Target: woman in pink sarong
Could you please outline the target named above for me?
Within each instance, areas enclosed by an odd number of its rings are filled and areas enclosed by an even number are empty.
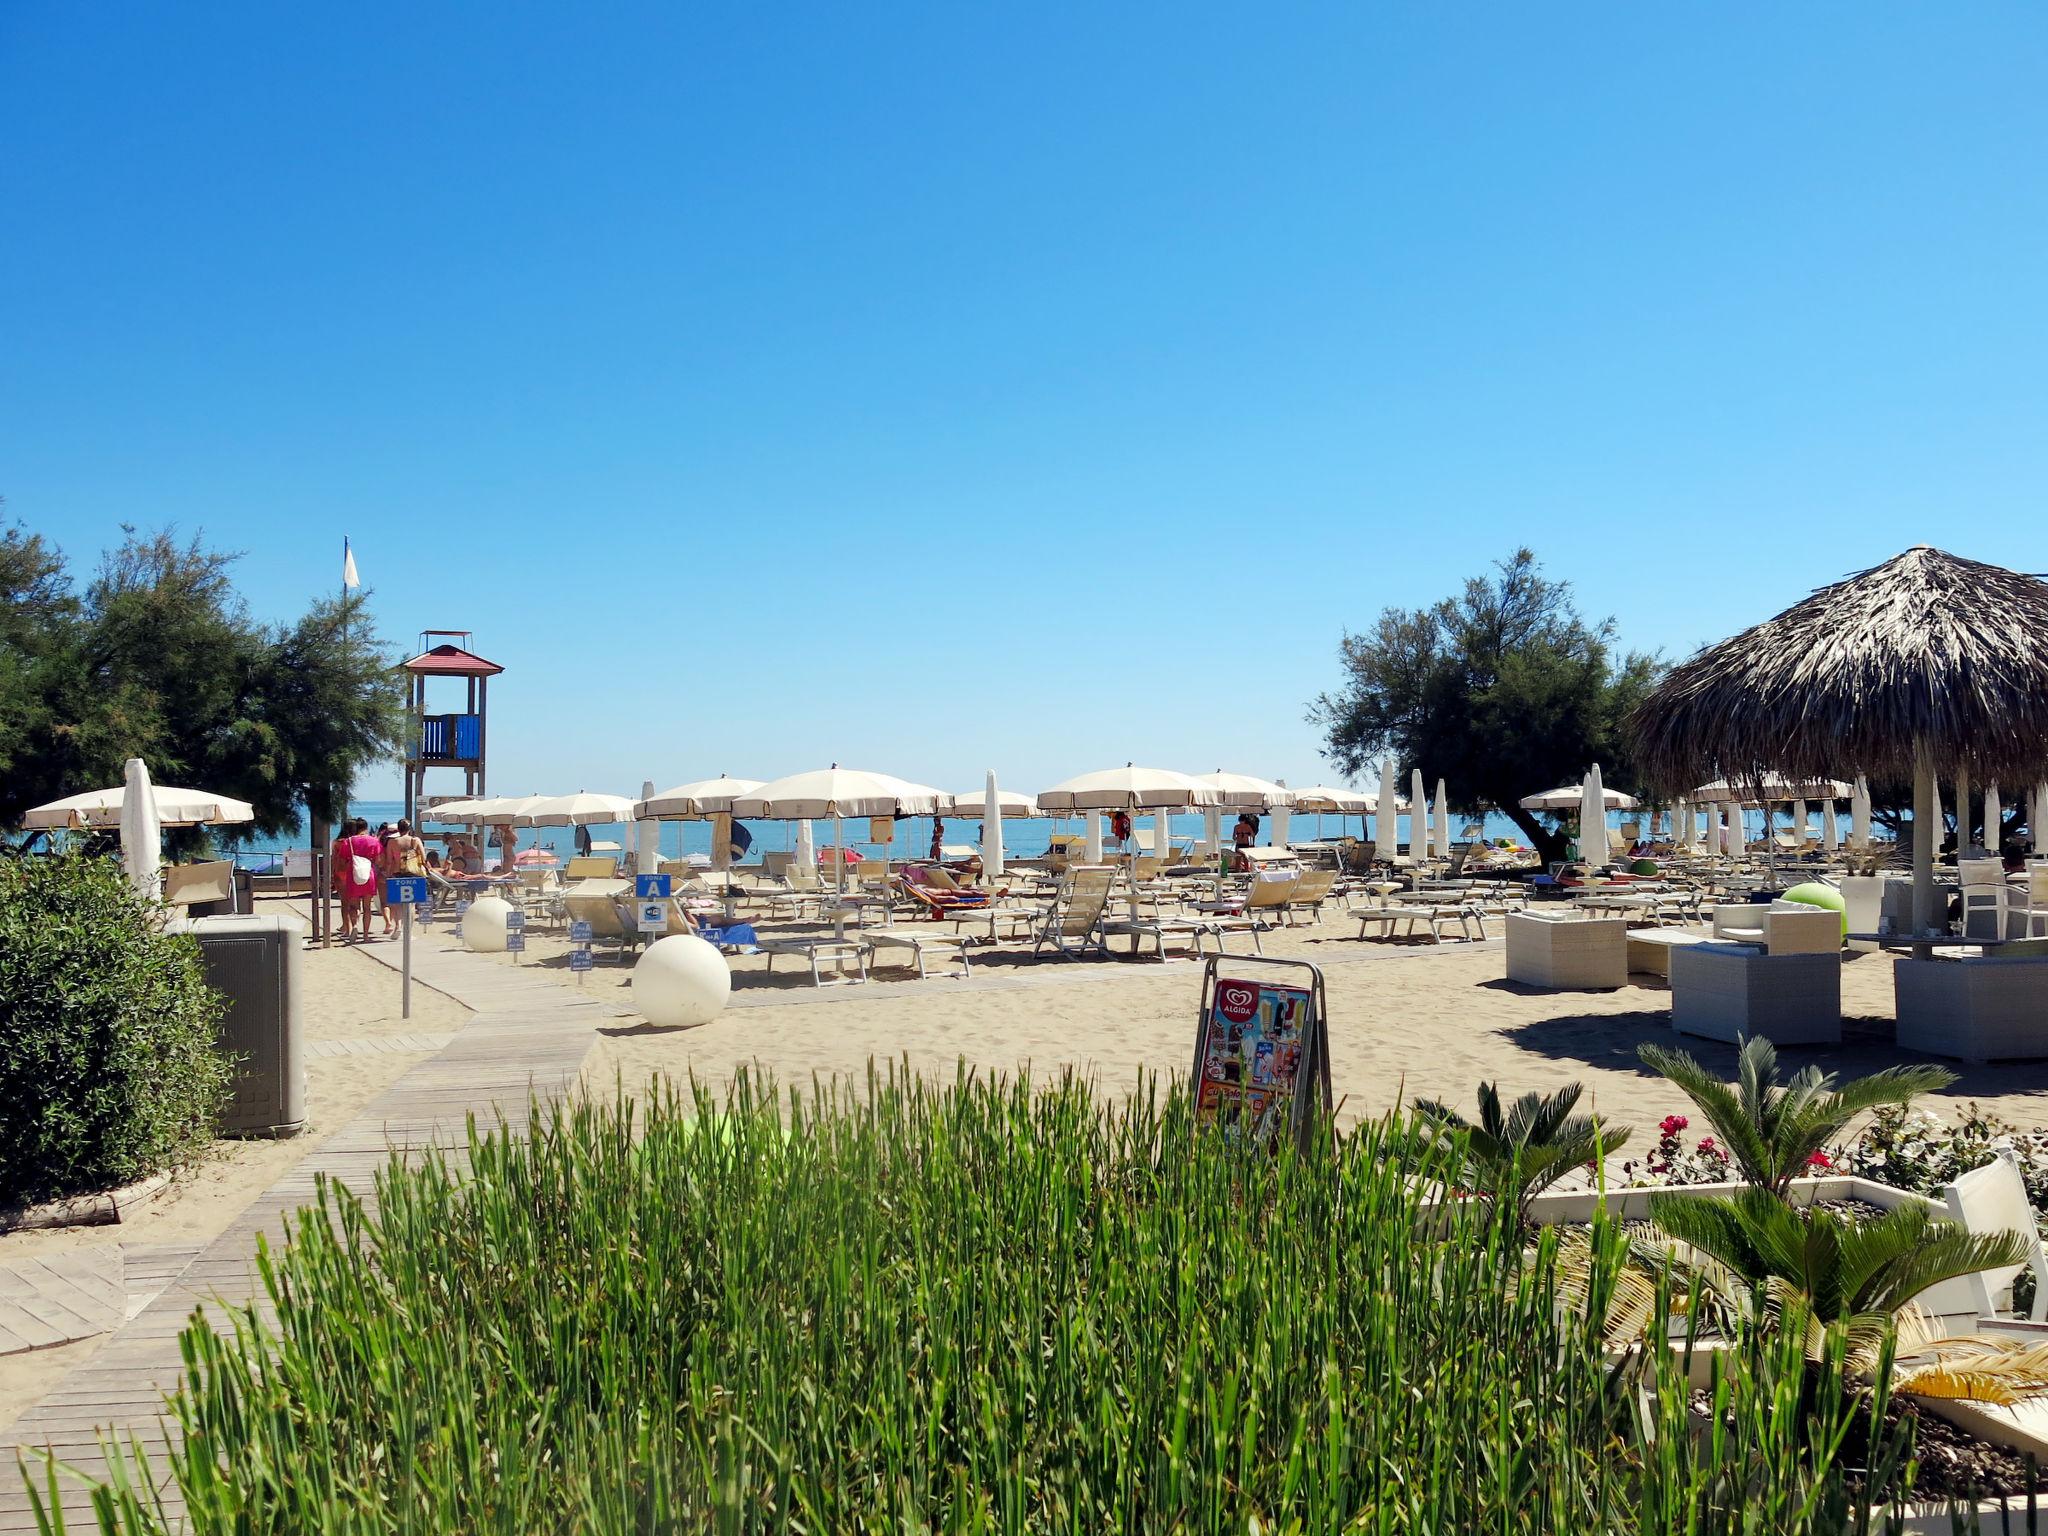
[[[355,817],[345,824],[344,835],[336,840],[333,850],[333,877],[335,889],[342,902],[344,940],[354,937],[369,939],[369,912],[376,886],[378,861],[382,851],[381,842],[368,832],[367,821]]]

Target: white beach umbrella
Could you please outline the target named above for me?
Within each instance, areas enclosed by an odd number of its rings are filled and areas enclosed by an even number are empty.
[[[1375,797],[1360,791],[1330,786],[1313,786],[1289,790],[1295,811],[1346,815],[1364,815],[1372,811]]]
[[[1586,790],[1583,780],[1578,786],[1563,786],[1523,798],[1518,803],[1522,809],[1578,812],[1584,809]],[[1630,810],[1639,808],[1639,800],[1620,791],[1602,788],[1603,805],[1609,810]]]
[[[1835,803],[1832,799],[1824,799],[1821,803],[1821,843],[1824,851],[1831,854],[1838,850],[1839,842]]]
[[[125,766],[125,782],[120,821],[123,865],[131,885],[141,900],[153,904],[159,899],[158,875],[161,859],[161,821],[145,763],[139,757],[127,759]]]
[[[1998,785],[1994,782],[1987,787],[1984,798],[1985,847],[1992,852],[1997,852],[2001,839],[2001,826],[2003,811]]]
[[[1128,764],[1121,768],[1081,775],[1064,781],[1036,796],[1039,806],[1047,811],[1194,809],[1223,803],[1214,789],[1200,780],[1171,770],[1144,768]]]
[[[571,794],[535,798],[520,808],[511,824],[520,827],[561,827],[628,823],[635,820],[635,801],[629,797],[580,790]]]
[[[1606,831],[1606,803],[1599,765],[1594,763],[1583,782],[1580,810],[1580,859],[1590,863],[1606,863],[1609,852]]]
[[[952,812],[954,797],[934,788],[876,772],[840,768],[836,764],[826,769],[791,775],[759,785],[749,793],[733,798],[730,813],[743,818],[785,820],[861,817],[929,816]]]
[[[419,813],[420,821],[446,825],[465,825],[473,823],[476,812],[492,802],[483,798],[463,798],[424,808]]]
[[[1411,770],[1411,791],[1409,802],[1410,847],[1412,859],[1419,861],[1428,858],[1431,852],[1428,823],[1429,802],[1422,772],[1418,766]]]
[[[123,826],[128,791],[125,785],[71,796],[25,811],[21,823],[26,830],[111,830]],[[148,794],[159,828],[251,823],[256,817],[252,806],[247,802],[201,790],[151,784]]]
[[[1858,850],[1867,850],[1870,844],[1871,807],[1870,794],[1866,778],[1859,776],[1852,790],[1850,846]]]
[[[998,790],[999,815],[1004,819],[1027,819],[1044,815],[1033,796],[1010,790]],[[957,819],[985,819],[987,812],[987,796],[985,787],[971,791],[953,794],[953,806],[945,815]]]
[[[495,798],[482,803],[474,814],[476,823],[487,826],[513,826],[518,824],[519,817],[546,797],[534,795]]]
[[[734,801],[744,795],[753,794],[762,787],[762,781],[720,775],[716,778],[690,782],[645,795],[633,814],[638,818],[671,819],[699,819],[716,814],[732,814]]]
[[[1211,802],[1221,807],[1267,811],[1295,806],[1297,799],[1295,792],[1278,783],[1253,776],[1227,772],[1219,770],[1212,773],[1194,776],[1196,781],[1214,790],[1216,798]]]
[[[999,878],[1004,872],[1005,864],[1002,830],[1002,822],[1005,815],[1010,813],[1000,791],[995,771],[988,770],[982,810],[983,830],[983,871],[985,879]],[[1035,814],[1037,805],[1025,796],[1016,796],[1017,800],[1030,802],[1030,811],[1018,814]]]
[[[1433,831],[1436,851],[1439,857],[1448,857],[1451,849],[1451,831],[1445,780],[1439,778],[1436,788]]]
[[[1399,808],[1397,767],[1390,755],[1382,760],[1380,772],[1380,787],[1375,806],[1375,856],[1390,866],[1398,855],[1398,832],[1396,821]]]

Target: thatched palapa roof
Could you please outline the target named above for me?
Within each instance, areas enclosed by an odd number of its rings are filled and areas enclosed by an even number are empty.
[[[1912,780],[1919,743],[1925,742],[1938,776],[2031,785],[2048,777],[2048,582],[1922,546],[1820,590],[1785,612],[1677,665],[1630,719],[1640,766],[1650,780],[1670,790],[1720,777],[1743,784],[1776,774],[1818,777],[1864,774],[1873,779]]]

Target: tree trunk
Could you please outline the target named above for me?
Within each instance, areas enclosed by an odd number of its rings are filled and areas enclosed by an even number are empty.
[[[1546,828],[1535,812],[1511,804],[1503,808],[1504,812],[1527,837],[1545,866],[1564,859],[1569,836],[1565,831]]]

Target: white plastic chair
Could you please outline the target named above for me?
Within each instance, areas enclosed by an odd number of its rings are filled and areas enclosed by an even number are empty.
[[[1977,1272],[1965,1278],[1976,1290],[1980,1315],[1994,1318],[2009,1312],[2011,1285],[2022,1269],[2032,1268],[2036,1286],[2028,1320],[2038,1323],[2048,1319],[2048,1252],[2044,1250],[2025,1184],[2016,1164],[2003,1156],[1961,1175],[1944,1189],[1949,1214],[1974,1236],[2009,1230],[2019,1232],[2028,1245],[2026,1257],[2020,1264]]]
[[[1962,858],[1958,863],[1961,899],[1960,932],[1965,937],[1972,936],[1971,919],[1974,912],[1989,912],[1992,924],[1991,938],[2003,938],[2007,890],[2002,863],[1993,857]]]

